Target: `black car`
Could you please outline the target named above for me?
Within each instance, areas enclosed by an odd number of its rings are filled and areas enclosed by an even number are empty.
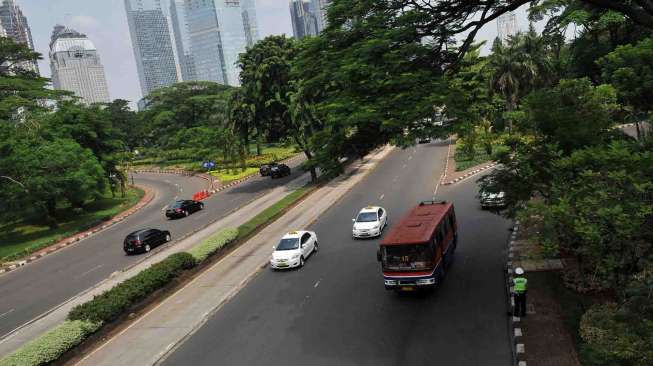
[[[276,165],[271,167],[270,172],[271,179],[272,178],[278,178],[286,176],[289,176],[291,173],[291,168],[284,164],[278,164]]]
[[[261,176],[270,176],[271,170],[274,167],[279,165],[273,161],[272,163],[261,165],[259,171]]]
[[[429,137],[421,137],[418,139],[418,143],[421,144],[426,144],[431,142],[431,138]]]
[[[171,235],[169,231],[154,229],[143,229],[131,233],[125,238],[123,247],[126,254],[149,252],[152,249],[171,240]]]
[[[181,200],[173,202],[167,209],[165,214],[169,218],[184,217],[189,216],[190,214],[203,209],[205,205],[201,202],[192,200]]]

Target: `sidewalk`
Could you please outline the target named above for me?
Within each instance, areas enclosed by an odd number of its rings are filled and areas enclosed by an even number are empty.
[[[204,324],[225,303],[250,281],[267,262],[271,253],[271,245],[270,238],[279,238],[291,228],[301,228],[309,226],[323,212],[336,202],[365,177],[393,148],[387,147],[374,153],[361,163],[347,168],[346,173],[315,192],[280,218],[175,293],[117,335],[78,362],[77,365],[129,365],[134,366],[155,364]]]
[[[306,173],[284,186],[276,187],[263,196],[253,201],[231,214],[185,238],[167,245],[160,250],[155,251],[143,260],[132,266],[118,272],[113,273],[110,277],[97,285],[85,291],[54,309],[15,331],[0,341],[0,355],[5,355],[14,351],[24,344],[44,333],[64,321],[72,308],[77,305],[89,301],[95,296],[100,294],[131,277],[137,274],[144,269],[164,259],[171,254],[187,250],[217,231],[230,227],[237,227],[246,222],[291,192],[307,184],[310,180],[310,175]]]

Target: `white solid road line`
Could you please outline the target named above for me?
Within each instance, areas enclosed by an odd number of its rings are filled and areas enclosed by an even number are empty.
[[[12,309],[2,314],[0,314],[0,318],[2,318],[11,313],[15,311],[15,309]]]
[[[76,276],[76,278],[80,278],[83,277],[88,274],[104,266],[101,264],[85,272],[78,276]]]

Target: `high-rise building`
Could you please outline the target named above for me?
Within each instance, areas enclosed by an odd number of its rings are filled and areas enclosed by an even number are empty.
[[[125,0],[125,4],[130,34],[143,96],[147,96],[151,92],[156,89],[174,84],[178,81],[177,69],[167,17],[164,13],[160,0]]]
[[[317,25],[318,32],[322,32],[326,28],[327,24],[327,7],[331,4],[332,0],[310,0],[311,4],[311,11],[314,15],[316,17]]]
[[[74,92],[76,96],[81,97],[86,104],[99,103],[105,103],[110,101],[105,73],[97,49],[87,36],[71,29],[58,25],[54,28],[51,38],[49,54],[53,86],[56,90],[66,90]]]
[[[317,19],[312,9],[311,0],[290,0],[290,10],[294,37],[297,39],[301,39],[307,36],[316,36],[318,33],[318,26]]]
[[[14,0],[2,0],[0,7],[0,28],[2,28],[7,37],[12,39],[17,43],[23,44],[33,50],[34,46],[30,28],[26,18],[19,7]],[[30,63],[25,67],[37,73],[39,73],[38,65],[36,61]]]
[[[194,61],[190,48],[190,38],[185,0],[170,0],[170,15],[171,21],[175,44],[176,56],[180,67],[181,79],[184,81],[196,80]]]
[[[517,28],[516,17],[513,12],[509,12],[504,14],[497,18],[498,37],[504,42],[517,33]]]
[[[239,54],[244,52],[246,48],[258,40],[258,30],[254,0],[185,0],[190,38],[191,50],[194,61],[197,80],[211,81],[228,85],[239,85],[239,70],[237,63]]]

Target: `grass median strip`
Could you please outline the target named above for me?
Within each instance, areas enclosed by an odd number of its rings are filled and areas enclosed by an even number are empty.
[[[176,253],[142,271],[89,301],[73,308],[68,315],[68,320],[20,348],[4,358],[0,359],[0,366],[39,366],[51,363],[81,343],[105,324],[115,321],[132,309],[136,305],[158,290],[163,288],[185,271],[193,268],[199,263],[204,261],[235,240],[244,240],[257,230],[279,217],[286,210],[315,189],[316,185],[307,185],[292,192],[241,226],[237,229],[227,228],[213,235],[196,245],[187,252]]]
[[[242,239],[247,237],[257,229],[275,219],[287,209],[302,198],[308,193],[315,189],[316,185],[307,185],[296,190],[268,208],[238,228],[238,239]]]

